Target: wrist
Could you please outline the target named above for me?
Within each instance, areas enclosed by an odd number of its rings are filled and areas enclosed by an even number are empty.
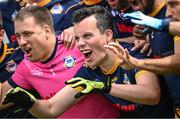
[[[141,68],[141,67],[143,64],[143,59],[135,59],[135,60],[134,64],[133,62],[134,68]]]
[[[32,102],[30,103],[24,107],[26,110],[30,110],[33,106],[35,102]]]
[[[102,92],[106,94],[109,94],[111,90],[111,86],[112,85],[108,86],[102,88]]]

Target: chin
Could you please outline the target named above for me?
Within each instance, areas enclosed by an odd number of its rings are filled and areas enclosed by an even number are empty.
[[[95,65],[92,63],[87,62],[87,64],[86,62],[87,66],[93,69],[97,67],[97,65]]]
[[[38,62],[39,60],[31,58],[27,58],[32,62]]]

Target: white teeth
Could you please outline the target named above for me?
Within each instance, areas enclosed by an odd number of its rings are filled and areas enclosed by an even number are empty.
[[[28,53],[31,49],[32,48],[24,48],[23,50]]]
[[[83,54],[90,53],[92,51],[82,51]]]

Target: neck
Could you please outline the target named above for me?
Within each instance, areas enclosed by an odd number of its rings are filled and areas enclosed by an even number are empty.
[[[118,62],[118,58],[114,53],[110,52],[107,56],[106,58],[100,67],[103,71],[104,72],[106,73],[104,74],[111,74],[115,71],[119,64]]]

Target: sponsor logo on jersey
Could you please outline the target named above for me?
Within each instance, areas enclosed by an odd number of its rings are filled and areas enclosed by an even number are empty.
[[[120,32],[125,32],[132,33],[133,31],[133,26],[130,26],[123,23],[118,23],[116,24]]]
[[[70,68],[74,67],[76,61],[75,60],[77,59],[71,56],[68,56],[64,58],[64,66],[69,69]]]
[[[30,69],[31,75],[38,76],[42,76],[43,74],[43,72],[41,70],[34,68],[31,70]]]

